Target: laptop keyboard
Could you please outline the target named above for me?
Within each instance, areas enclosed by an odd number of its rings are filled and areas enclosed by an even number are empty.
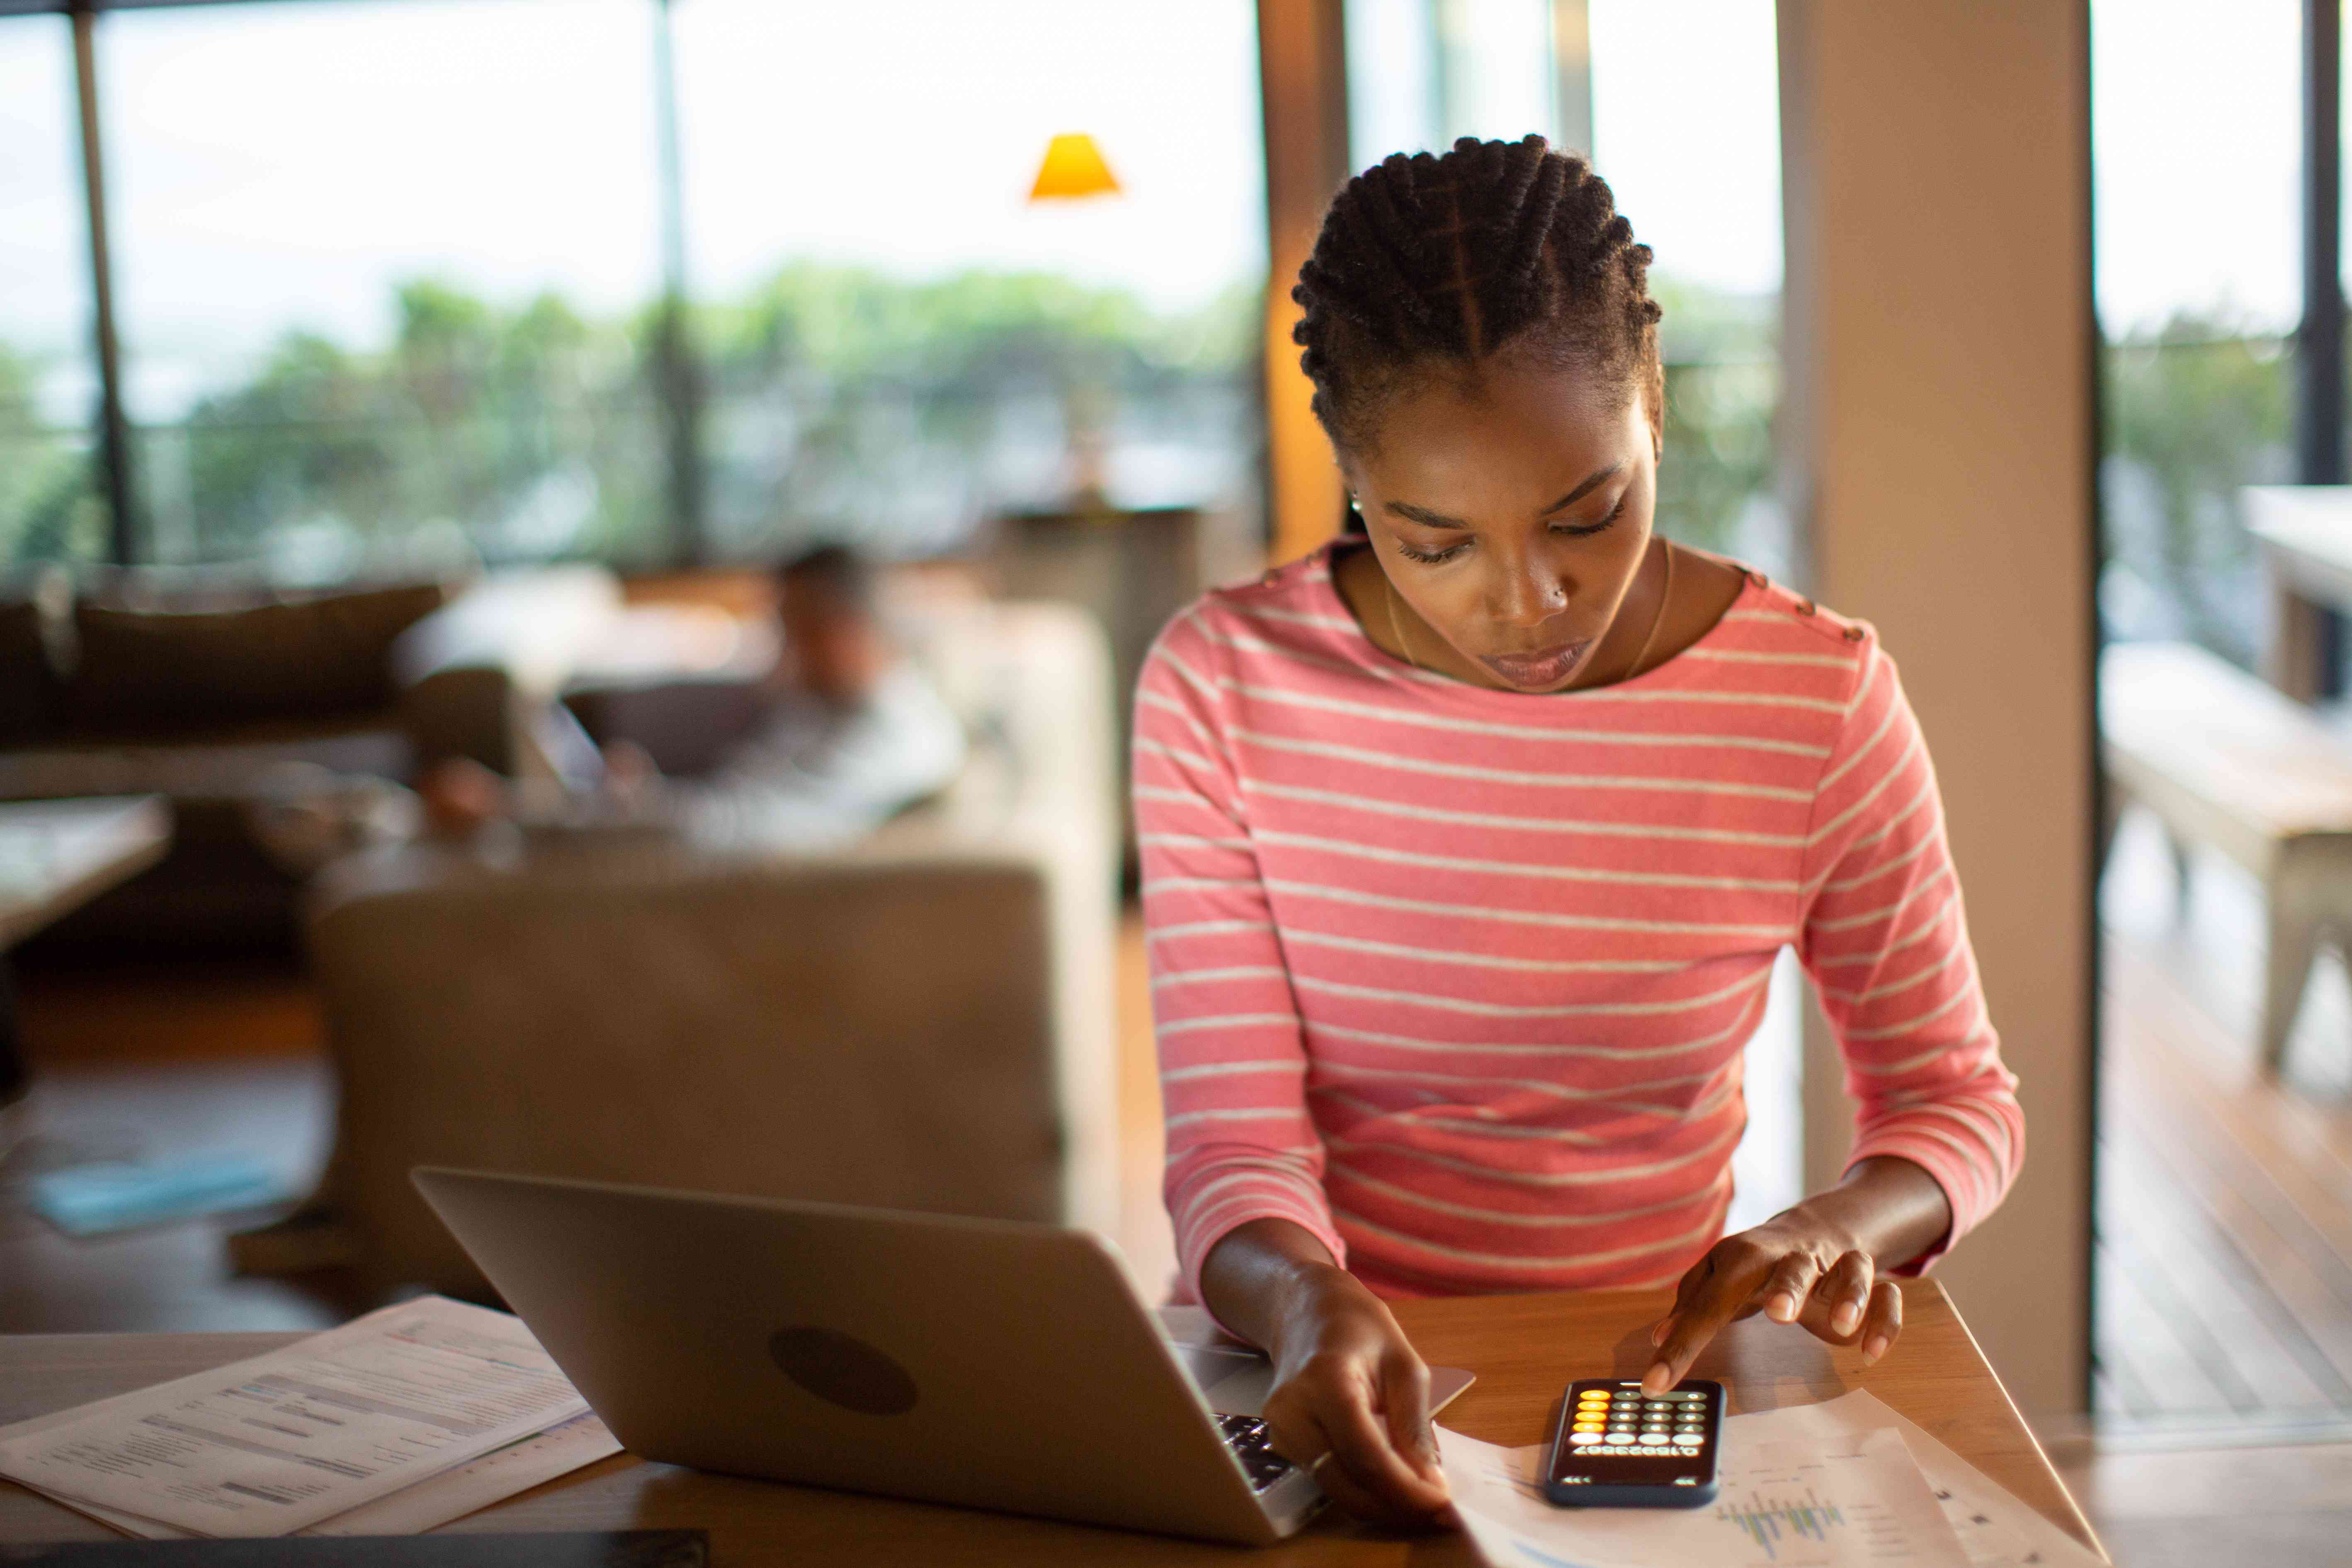
[[[1263,1491],[1292,1471],[1292,1464],[1272,1449],[1265,1423],[1258,1417],[1218,1414],[1215,1418],[1224,1439],[1241,1461],[1255,1491]]]

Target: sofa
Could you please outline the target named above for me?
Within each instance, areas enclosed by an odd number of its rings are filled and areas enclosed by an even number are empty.
[[[307,903],[307,940],[324,1003],[340,1096],[336,1138],[320,1192],[294,1220],[232,1244],[244,1267],[346,1262],[368,1296],[415,1284],[483,1300],[489,1289],[409,1185],[411,1167],[429,1163],[1108,1227],[1117,1211],[1114,953],[1118,838],[1110,659],[1100,626],[1072,607],[932,595],[909,614],[902,594],[898,619],[972,737],[971,759],[956,783],[846,851],[799,856],[713,856],[660,833],[528,832],[459,847],[425,842],[359,853],[321,873]],[[698,726],[676,724],[681,700],[718,718],[742,707],[741,672],[691,680],[576,683],[571,700],[603,739],[634,739],[676,763]]]
[[[275,858],[255,827],[255,808],[285,784],[289,771],[401,782],[440,755],[468,754],[500,771],[530,771],[530,721],[623,605],[618,581],[595,567],[567,568],[288,591],[225,574],[107,569],[78,581],[57,569],[0,587],[0,801],[159,794],[173,806],[174,845],[161,864],[60,922],[39,941],[47,949],[171,952],[294,950],[302,868]]]
[[[451,581],[396,582],[320,592],[284,593],[205,577],[113,570],[79,583],[57,570],[0,590],[0,800],[155,794],[171,799],[176,826],[173,849],[161,864],[67,919],[41,941],[50,946],[212,948],[289,943],[297,880],[269,861],[247,828],[244,807],[261,780],[290,763],[310,763],[339,773],[404,777],[412,764],[389,653],[403,633],[442,608],[458,586]]]

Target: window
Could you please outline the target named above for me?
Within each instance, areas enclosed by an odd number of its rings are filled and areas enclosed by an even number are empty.
[[[358,0],[348,4],[226,6],[110,13],[99,29],[128,416],[136,428],[148,556],[168,562],[265,561],[282,577],[327,580],[441,552],[460,537],[490,559],[593,554],[630,560],[667,552],[663,445],[647,361],[648,306],[659,292],[651,8],[642,0]]]
[[[1113,506],[1191,505],[1238,500],[1253,492],[1257,446],[1255,344],[1265,267],[1255,14],[1249,0],[1193,0],[1179,7],[1130,0],[876,0],[862,5],[776,5],[771,0],[679,0],[675,16],[685,204],[698,340],[712,389],[704,434],[711,546],[721,554],[765,553],[814,537],[853,538],[887,553],[950,546],[996,512],[1059,505],[1076,481],[1095,483]],[[1093,136],[1122,189],[1114,196],[1034,205],[1024,199],[1050,138],[1071,131]]]
[[[2250,668],[2258,656],[2267,613],[2260,565],[2238,513],[2238,487],[2290,480],[2292,336],[2300,312],[2299,220],[2301,31],[2297,7],[2282,2],[2215,10],[2184,0],[2100,1],[2092,12],[2097,309],[2105,341],[2103,495],[2106,558],[2100,582],[2100,613],[2110,637],[2189,639]]]
[[[1590,8],[1595,161],[1642,240],[1655,251],[1651,287],[1663,306],[1668,417],[1658,501],[1661,528],[1677,540],[1739,557],[1779,577],[1790,573],[1795,554],[1788,521],[1775,491],[1774,415],[1780,396],[1779,331],[1782,272],[1777,47],[1773,7],[1760,0],[1685,0],[1667,7],[1632,0],[1594,0]]]
[[[0,563],[104,555],[108,546],[108,518],[95,484],[93,426],[99,390],[89,340],[91,308],[69,25],[60,16],[0,18]]]

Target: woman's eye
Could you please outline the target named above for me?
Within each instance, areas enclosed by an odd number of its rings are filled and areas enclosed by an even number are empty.
[[[1621,496],[1610,513],[1597,522],[1579,525],[1555,525],[1555,531],[1572,537],[1585,537],[1605,531],[1618,521],[1625,509],[1625,498]]]
[[[1400,542],[1399,552],[1404,558],[1417,563],[1433,564],[1452,559],[1466,551],[1469,542],[1465,541],[1433,552],[1420,551]]]

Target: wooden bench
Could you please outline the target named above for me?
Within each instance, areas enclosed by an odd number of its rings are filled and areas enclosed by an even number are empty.
[[[2269,946],[2258,1033],[2262,1061],[2273,1072],[2280,1067],[2319,942],[2352,942],[2352,752],[2305,709],[2200,647],[2173,643],[2132,643],[2108,647],[2101,661],[2101,729],[2109,787],[2108,837],[2120,805],[2135,802],[2158,815],[2172,837],[2178,861],[2186,871],[2185,843],[2202,843],[2225,854],[2262,879],[2267,894]]]

